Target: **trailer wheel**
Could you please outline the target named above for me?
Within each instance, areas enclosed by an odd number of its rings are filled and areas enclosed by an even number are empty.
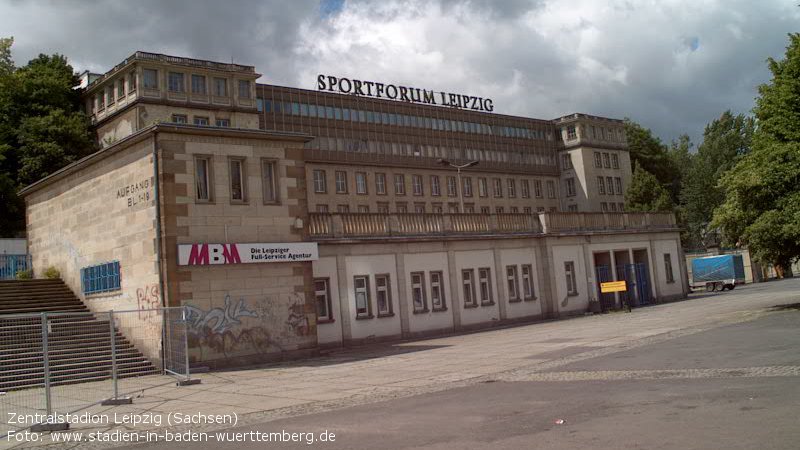
[[[729,290],[733,290],[735,288],[735,284],[728,284],[727,287]]]
[[[707,292],[713,292],[715,289],[715,283],[709,283],[706,283],[705,288]]]
[[[715,283],[717,290],[719,290],[721,292],[725,290],[725,284],[721,282],[716,282],[718,283]]]

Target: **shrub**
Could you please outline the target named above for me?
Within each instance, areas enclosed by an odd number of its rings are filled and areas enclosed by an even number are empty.
[[[16,274],[16,278],[19,280],[28,280],[33,278],[33,273],[32,269],[28,269],[26,270],[19,270]]]
[[[52,266],[50,266],[45,270],[44,275],[46,278],[51,279],[56,279],[60,278],[60,271],[56,268]]]

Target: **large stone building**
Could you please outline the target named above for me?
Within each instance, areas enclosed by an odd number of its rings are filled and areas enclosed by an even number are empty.
[[[688,289],[675,219],[669,214],[624,213],[624,192],[632,173],[621,120],[574,114],[554,120],[528,119],[421,102],[257,84],[258,75],[253,67],[138,52],[103,75],[84,74],[85,108],[94,124],[102,150],[24,189],[30,250],[35,269],[58,266],[66,282],[95,310],[145,309],[156,306],[188,306],[191,335],[191,357],[198,364],[222,366],[313,352],[320,346],[427,335],[586,312],[593,300],[611,306],[624,300],[639,303],[683,297]],[[628,279],[628,292],[600,295],[599,281]]]

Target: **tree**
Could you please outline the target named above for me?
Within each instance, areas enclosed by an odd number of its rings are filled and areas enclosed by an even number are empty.
[[[78,80],[66,58],[61,55],[40,55],[21,68],[16,68],[11,58],[12,38],[0,39],[0,203],[4,212],[0,218],[0,236],[13,236],[24,230],[24,203],[15,193],[21,188],[94,151],[95,145],[86,116],[79,110],[80,94],[73,88]]]
[[[646,171],[653,175],[661,185],[668,188],[672,203],[677,202],[678,198],[680,178],[680,171],[667,146],[663,144],[658,137],[653,136],[652,131],[629,119],[625,119],[625,131],[632,164],[639,164]],[[686,153],[691,145],[687,136],[683,142],[686,146]]]
[[[760,86],[755,108],[756,128],[752,138],[752,150],[741,158],[732,169],[721,178],[720,185],[725,194],[725,202],[714,211],[712,226],[719,227],[724,243],[746,245],[755,259],[763,263],[773,263],[779,274],[800,256],[800,33],[791,33],[784,60],[777,61],[771,58],[767,61],[773,77],[770,82]]]
[[[635,212],[669,212],[673,211],[674,207],[668,191],[659,181],[655,176],[643,168],[641,164],[637,161],[635,164],[632,180],[626,191],[626,211]]]

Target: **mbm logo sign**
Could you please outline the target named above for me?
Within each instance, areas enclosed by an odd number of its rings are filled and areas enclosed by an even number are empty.
[[[178,265],[211,265],[249,263],[314,261],[318,259],[318,248],[316,243],[238,243],[222,244],[200,243],[196,244],[182,244],[178,246]]]

